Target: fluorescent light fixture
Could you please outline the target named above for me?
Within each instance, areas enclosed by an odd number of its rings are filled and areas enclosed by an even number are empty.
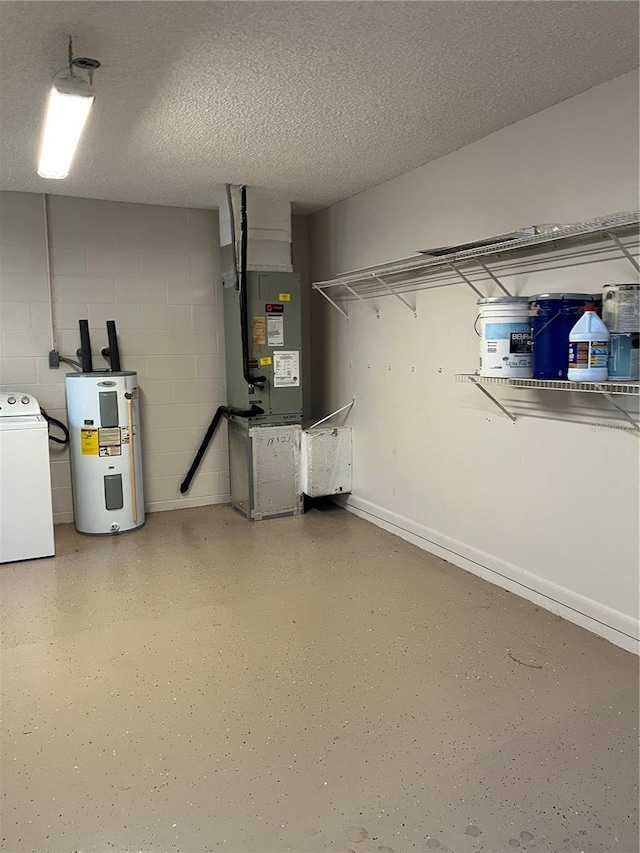
[[[37,171],[41,177],[51,179],[63,179],[68,176],[71,164],[85,124],[95,97],[91,91],[89,84],[77,78],[67,76],[55,79],[48,98]]]

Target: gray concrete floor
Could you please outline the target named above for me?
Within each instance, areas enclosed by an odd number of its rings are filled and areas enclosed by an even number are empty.
[[[81,537],[69,526],[56,528],[57,558],[0,567],[3,636],[2,849],[6,851],[334,851],[369,853],[413,851],[638,851],[637,760],[638,659],[603,640],[337,509],[251,525],[226,506],[153,514],[143,530],[111,539]]]

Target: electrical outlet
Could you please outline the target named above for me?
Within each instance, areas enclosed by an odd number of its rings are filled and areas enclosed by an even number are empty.
[[[58,369],[60,365],[60,355],[59,351],[55,350],[51,350],[49,353],[49,369]]]

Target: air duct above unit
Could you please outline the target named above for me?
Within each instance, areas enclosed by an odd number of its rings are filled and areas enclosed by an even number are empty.
[[[247,271],[292,272],[291,253],[291,202],[274,200],[262,191],[246,187],[248,232],[247,239]],[[241,218],[241,187],[232,186],[228,191],[231,197],[226,204],[221,205],[219,214],[222,273],[225,286],[236,279],[236,270],[240,270]]]

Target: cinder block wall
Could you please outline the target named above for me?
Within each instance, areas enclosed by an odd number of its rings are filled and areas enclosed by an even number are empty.
[[[186,498],[179,494],[179,484],[190,463],[216,407],[225,401],[223,322],[219,274],[218,211],[163,207],[54,196],[48,199],[53,291],[54,337],[63,355],[73,356],[79,345],[78,319],[89,319],[95,367],[104,363],[99,351],[106,345],[105,321],[113,318],[117,322],[123,369],[136,370],[141,391],[146,504],[148,511],[227,501],[229,492],[225,426],[220,429]],[[51,415],[65,421],[64,373],[72,368],[48,369],[48,352],[51,348],[42,200],[38,194],[1,192],[0,205],[0,390],[25,391],[35,396]],[[55,521],[72,521],[72,502],[68,453],[51,446],[51,464]]]

